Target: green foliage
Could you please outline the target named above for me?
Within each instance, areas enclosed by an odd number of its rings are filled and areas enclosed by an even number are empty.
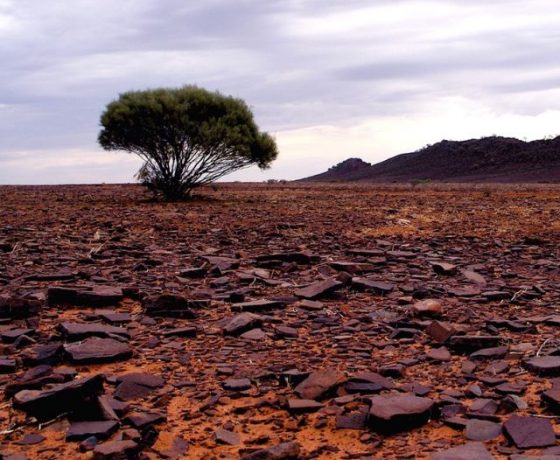
[[[194,86],[186,86],[178,89],[160,89],[128,92],[120,95],[118,99],[109,103],[101,117],[101,130],[98,137],[99,144],[106,150],[120,150],[139,155],[145,162],[136,177],[153,191],[160,193],[168,200],[180,199],[188,196],[195,187],[212,182],[229,173],[255,164],[264,170],[278,155],[275,141],[269,134],[260,131],[254,121],[252,112],[244,101]]]

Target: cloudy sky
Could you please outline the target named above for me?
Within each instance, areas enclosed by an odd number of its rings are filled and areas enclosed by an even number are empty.
[[[0,183],[85,183],[130,181],[141,163],[133,155],[103,151],[96,143],[100,114],[107,103],[126,90],[195,84],[245,99],[254,111],[259,126],[276,137],[281,155],[270,170],[249,169],[227,177],[231,180],[293,179],[317,173],[348,157],[357,156],[373,163],[442,139],[463,139],[495,134],[531,139],[560,134],[560,9],[557,0],[118,0],[0,0]]]

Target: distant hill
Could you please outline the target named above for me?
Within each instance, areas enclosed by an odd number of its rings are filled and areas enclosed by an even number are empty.
[[[444,140],[415,152],[402,154],[373,165],[356,158],[351,158],[342,162],[323,173],[301,180],[306,181],[340,181],[403,182],[421,180],[460,182],[560,182],[560,136],[553,139],[541,140],[528,142],[512,138],[494,136],[463,141],[450,141]]]

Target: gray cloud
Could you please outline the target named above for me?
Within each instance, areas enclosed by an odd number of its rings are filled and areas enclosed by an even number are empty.
[[[26,168],[22,151],[54,150],[100,152],[95,143],[99,116],[106,103],[125,90],[193,83],[245,98],[253,108],[260,126],[274,133],[320,125],[352,126],[377,117],[420,116],[437,98],[454,97],[481,102],[497,113],[537,114],[549,110],[560,110],[560,101],[537,94],[558,89],[560,65],[556,64],[560,48],[560,13],[554,0],[519,1],[387,0],[372,2],[365,0],[208,0],[204,2],[185,2],[181,0],[0,0],[0,155],[0,183],[30,180],[20,169]],[[102,173],[115,178],[121,173],[107,173],[117,165],[91,168],[91,181],[103,181]],[[51,164],[32,180],[50,182],[57,180],[56,166]],[[79,165],[64,166],[68,178]],[[327,157],[324,168],[332,163]]]

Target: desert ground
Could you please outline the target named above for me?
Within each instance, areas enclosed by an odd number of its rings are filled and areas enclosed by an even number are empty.
[[[560,335],[560,186],[431,185],[376,186],[371,185],[223,184],[203,189],[191,203],[154,202],[138,185],[0,187],[0,385],[4,398],[0,406],[0,459],[114,459],[118,458],[261,459],[536,458],[560,453]]]

